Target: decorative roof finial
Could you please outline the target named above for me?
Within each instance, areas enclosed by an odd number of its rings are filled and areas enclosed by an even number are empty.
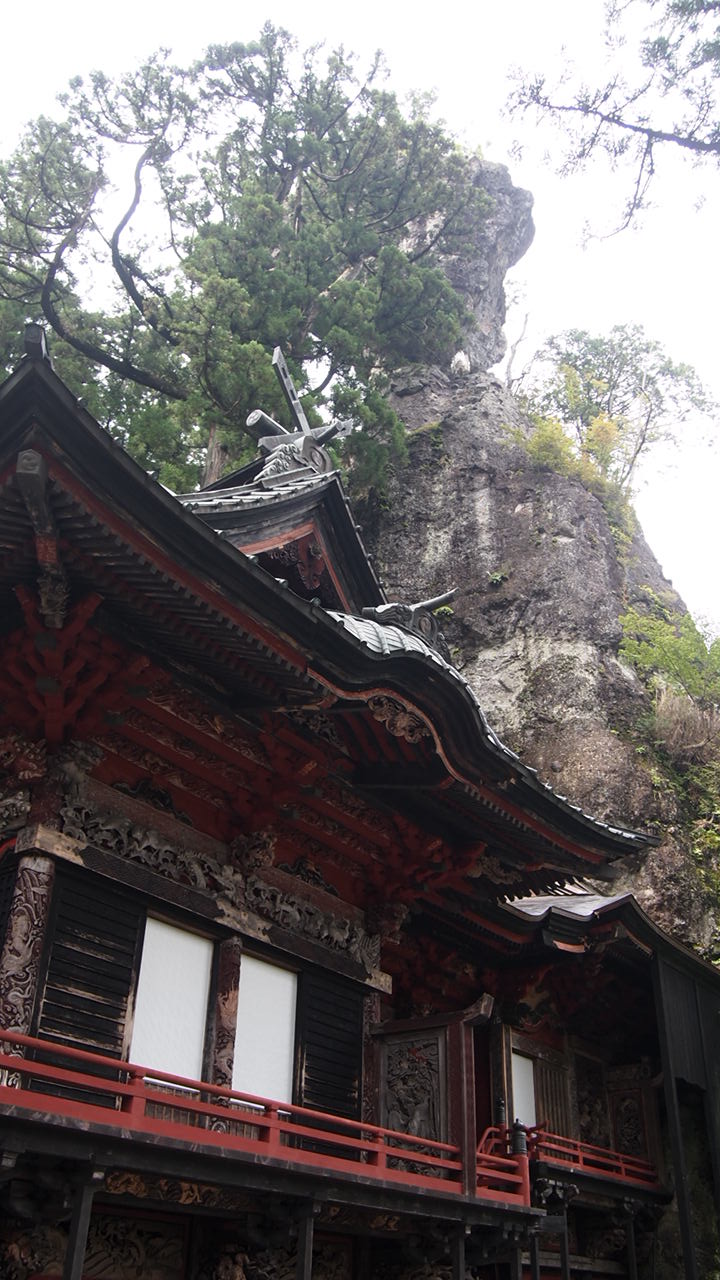
[[[34,360],[43,360],[52,365],[44,328],[41,324],[33,322],[25,324],[24,335],[24,352],[27,359]]]
[[[288,479],[288,473],[316,472],[323,475],[333,470],[332,460],[322,446],[337,434],[340,424],[333,423],[314,428],[310,426],[280,347],[275,347],[272,362],[292,418],[294,429],[289,431],[261,410],[252,410],[246,421],[247,430],[257,439],[260,450],[270,458],[256,478],[262,483],[277,483]]]

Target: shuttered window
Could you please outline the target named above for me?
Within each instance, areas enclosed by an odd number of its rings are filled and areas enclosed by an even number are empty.
[[[535,1076],[535,1060],[523,1054],[513,1051],[511,1057],[513,1105],[512,1110],[512,1120],[518,1120],[527,1127],[534,1127],[537,1122]]]
[[[571,1133],[567,1065],[557,1060],[512,1049],[511,1059],[513,1104],[512,1119],[518,1119],[527,1127],[539,1126],[550,1132],[567,1136]]]
[[[57,875],[53,895],[53,926],[37,1029],[39,1036],[120,1058],[124,1056],[127,1046],[127,1008],[136,968],[139,939],[145,912],[140,905],[115,885],[89,876],[77,875],[63,871]]]
[[[142,1066],[195,1080],[202,1077],[208,1000],[214,948],[212,940],[149,916],[145,928],[135,1004],[130,1060]]]
[[[297,1094],[299,1104],[351,1119],[360,1119],[363,1016],[363,993],[335,976],[309,970],[300,977],[297,1019]]]
[[[239,1091],[279,1101],[292,1102],[293,1085],[297,975],[291,971],[250,956],[244,956],[241,961],[237,1020],[232,1085]]]
[[[562,1135],[571,1133],[569,1113],[568,1092],[568,1074],[566,1068],[552,1064],[542,1059],[537,1059],[535,1065],[535,1082],[536,1106],[538,1121],[550,1132]]]
[[[211,940],[150,918],[146,923],[146,906],[132,894],[99,877],[58,868],[53,895],[52,920],[43,987],[35,1031],[41,1037],[191,1078],[202,1078],[202,1058],[213,947]],[[242,958],[233,1085],[241,1091],[294,1102],[352,1120],[360,1117],[363,1026],[363,992],[351,983],[318,969],[297,973],[252,957]],[[132,1000],[137,992],[135,1029],[132,1033]]]

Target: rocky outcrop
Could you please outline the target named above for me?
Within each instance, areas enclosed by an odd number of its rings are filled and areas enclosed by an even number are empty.
[[[632,890],[659,924],[705,949],[711,941],[714,920],[694,866],[680,838],[681,818],[674,792],[650,761],[638,737],[638,724],[649,709],[642,682],[619,658],[620,614],[649,587],[677,609],[685,608],[638,531],[629,546],[617,543],[603,506],[579,481],[535,468],[516,438],[528,426],[519,406],[487,372],[454,377],[434,369],[397,376],[392,389],[393,402],[410,429],[410,465],[391,479],[386,502],[365,513],[364,526],[390,599],[418,600],[458,586],[452,617],[443,617],[443,629],[457,666],[473,687],[495,731],[555,789],[597,817],[664,834],[662,847],[626,870],[617,887]]]
[[[502,359],[506,349],[506,341],[503,332],[505,313],[504,279],[507,272],[525,253],[533,239],[532,196],[528,191],[515,187],[505,166],[478,159],[474,163],[474,180],[488,195],[488,210],[477,237],[472,258],[447,257],[443,262],[444,269],[452,284],[463,298],[475,322],[466,336],[464,348],[472,371],[486,370]]]

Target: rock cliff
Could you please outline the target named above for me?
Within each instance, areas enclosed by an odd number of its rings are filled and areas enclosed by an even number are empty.
[[[505,318],[504,280],[508,269],[520,259],[530,246],[534,233],[532,218],[532,198],[529,192],[514,186],[506,166],[477,159],[473,181],[487,193],[489,201],[488,213],[475,247],[475,253],[472,259],[454,257],[445,261],[444,269],[455,289],[461,294],[474,318],[474,325],[466,336],[465,349],[472,370],[486,370],[503,358],[507,344],[502,329]]]
[[[520,406],[482,365],[502,351],[502,274],[530,239],[529,198],[515,195],[505,171],[492,176],[503,196],[476,263],[464,266],[465,293],[471,299],[473,283],[483,332],[467,339],[472,372],[452,374],[436,368],[404,370],[392,384],[392,401],[409,430],[409,464],[392,477],[383,503],[370,497],[364,517],[365,534],[391,599],[418,600],[458,586],[459,593],[442,625],[457,665],[474,689],[493,727],[552,787],[599,818],[662,834],[662,846],[623,872],[616,890],[632,890],[657,923],[704,950],[712,946],[715,930],[713,910],[682,835],[683,815],[672,787],[643,746],[640,726],[649,709],[646,691],[634,672],[619,659],[620,613],[641,599],[644,585],[684,609],[639,531],[620,545],[601,503],[578,481],[533,466],[516,438],[528,425]]]

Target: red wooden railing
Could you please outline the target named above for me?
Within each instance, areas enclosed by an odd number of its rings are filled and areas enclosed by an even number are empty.
[[[517,1190],[523,1202],[529,1204],[531,1194],[528,1155],[512,1152],[512,1131],[503,1126],[492,1126],[484,1131],[477,1148],[477,1181],[478,1195],[482,1197],[497,1198],[487,1180],[489,1175],[495,1180],[505,1181],[509,1186],[518,1183]],[[524,1135],[524,1131],[520,1125],[520,1131]]]
[[[151,1069],[64,1045],[0,1030],[0,1107],[40,1112],[44,1121],[63,1118],[111,1128],[140,1137],[145,1135],[189,1142],[195,1147],[258,1156],[326,1173],[345,1172],[354,1176],[447,1193],[470,1194],[489,1201],[530,1206],[528,1156],[477,1149],[474,1178],[465,1178],[460,1148],[456,1144],[441,1142],[250,1095],[204,1082],[164,1073],[161,1078]]]
[[[541,1127],[527,1130],[528,1150],[531,1159],[540,1159],[547,1163],[561,1165],[580,1172],[607,1177],[627,1183],[649,1187],[657,1187],[659,1183],[657,1170],[650,1162],[633,1156],[578,1141],[548,1132]]]

